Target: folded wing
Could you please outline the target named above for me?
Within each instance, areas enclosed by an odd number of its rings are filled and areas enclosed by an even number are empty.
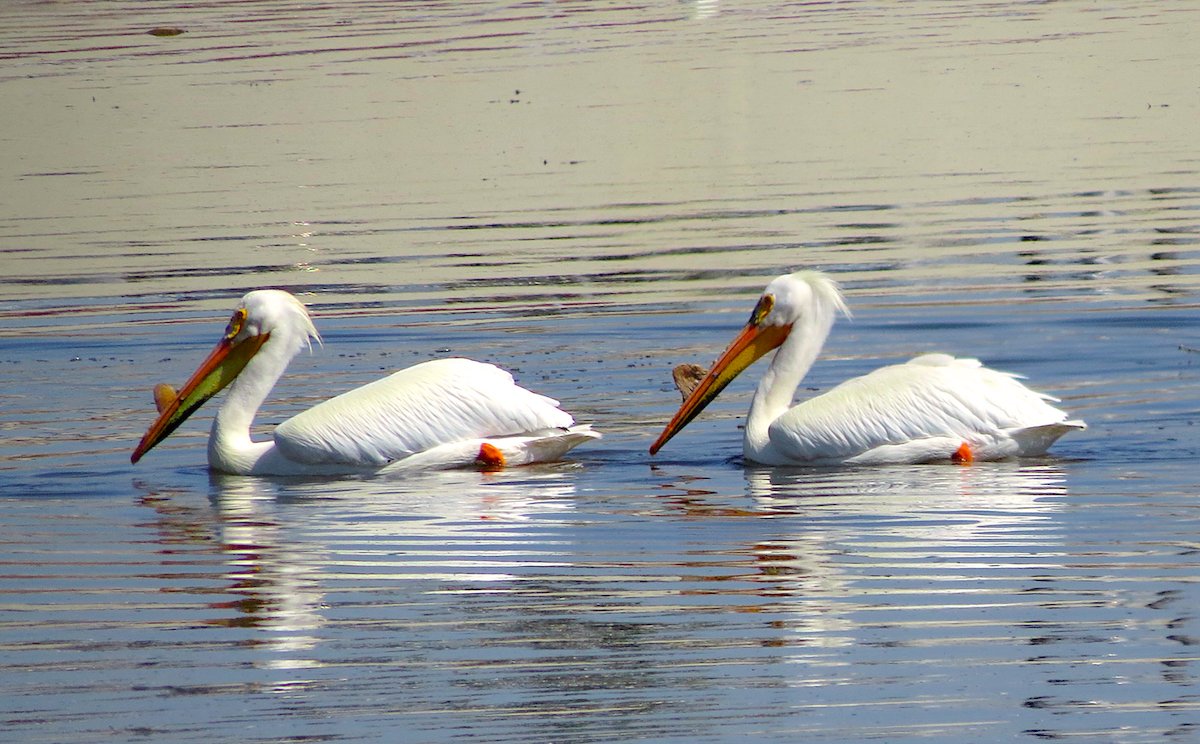
[[[556,429],[566,429],[574,423],[571,415],[557,407],[559,402],[517,386],[509,373],[492,365],[464,359],[442,359],[419,364],[324,402],[278,425],[273,436],[281,455],[296,462],[381,466],[438,446],[471,439],[525,435]]]
[[[933,438],[947,438],[986,448],[1011,443],[1014,454],[1037,455],[1070,428],[1083,428],[1082,422],[1068,421],[1066,413],[1049,404],[1055,399],[1028,389],[1013,375],[988,369],[974,359],[958,359],[942,354],[929,354],[846,381],[826,394],[800,403],[771,424],[771,440],[790,456],[806,460],[834,460],[851,458],[881,447],[901,445]],[[1050,433],[1045,436],[1022,436],[1027,429]]]

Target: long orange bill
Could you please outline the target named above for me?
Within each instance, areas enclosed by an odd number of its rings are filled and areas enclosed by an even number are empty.
[[[131,463],[137,463],[142,456],[168,436],[207,401],[232,382],[268,338],[269,334],[248,337],[236,343],[231,340],[236,332],[226,335],[182,388],[172,398],[169,394],[169,386],[160,384],[155,390],[155,399],[160,415],[148,430],[131,456]]]
[[[670,422],[650,448],[650,454],[654,456],[661,447],[705,409],[734,378],[762,356],[781,345],[791,331],[791,325],[775,325],[765,326],[757,322],[766,313],[756,310],[750,322],[746,325],[725,350],[709,372],[684,401]]]

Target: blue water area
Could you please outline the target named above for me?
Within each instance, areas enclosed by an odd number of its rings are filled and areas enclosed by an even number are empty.
[[[1090,3],[724,3],[293,3],[92,2],[0,3],[0,736],[27,743],[161,742],[830,742],[1193,741],[1199,724],[1197,590],[1198,255],[1197,0]],[[212,475],[204,457],[214,400],[134,466],[129,454],[155,417],[153,386],[183,383],[218,340],[239,296],[262,286],[292,290],[310,309],[325,342],[296,358],[258,415],[255,437],[322,400],[423,360],[459,355],[497,364],[605,434],[559,462],[492,472],[467,470],[382,478],[266,479]],[[670,373],[678,363],[710,364],[743,324],[772,276],[817,267],[841,281],[854,317],[840,320],[798,397],[921,353],[948,352],[1019,374],[1089,426],[1058,441],[1049,457],[1009,462],[829,469],[761,468],[743,461],[740,429],[763,363],[749,370],[653,458],[647,450],[681,402]]]
[[[145,339],[99,333],[79,345],[46,342],[6,369],[9,386],[30,401],[8,409],[10,454],[2,494],[5,727],[29,741],[153,738],[157,741],[402,738],[406,741],[796,740],[986,740],[1080,736],[1117,742],[1187,737],[1195,721],[1193,664],[1196,548],[1195,357],[1177,347],[1180,312],[1070,307],[867,309],[839,328],[806,386],[821,389],[897,357],[930,350],[930,337],[1028,377],[1091,425],[1057,444],[1052,458],[1033,461],[829,470],[756,468],[741,462],[739,425],[754,380],[738,381],[714,407],[652,459],[645,450],[678,401],[667,374],[677,361],[709,361],[744,319],[732,302],[668,321],[659,315],[497,319],[397,331],[384,320],[322,318],[325,346],[298,360],[263,418],[268,424],[334,390],[431,355],[458,353],[495,361],[607,433],[560,463],[494,473],[436,473],[402,479],[270,480],[209,475],[203,461],[204,415],[133,467],[127,453],[150,416],[149,382],[185,376],[219,334],[219,320],[166,328]]]

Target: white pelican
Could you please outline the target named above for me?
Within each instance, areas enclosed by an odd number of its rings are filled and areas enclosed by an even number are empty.
[[[231,388],[213,422],[208,445],[208,462],[212,470],[235,474],[278,475],[381,473],[427,468],[451,468],[475,464],[488,469],[556,459],[583,442],[601,436],[586,425],[578,426],[556,401],[517,386],[508,372],[489,364],[454,358],[426,361],[321,403],[276,426],[272,441],[252,442],[249,427],[263,401],[295,355],[320,338],[303,304],[292,295],[280,290],[257,290],[244,295],[216,348],[178,392],[163,384],[154,389],[160,415],[130,457],[134,463],[228,384]]]
[[[795,391],[817,357],[838,314],[850,315],[836,282],[820,272],[804,271],[776,278],[768,284],[744,328],[690,393],[650,450],[652,455],[691,421],[744,369],[771,350],[779,347],[752,399],[744,430],[743,448],[746,459],[766,465],[813,465],[913,463],[948,459],[963,462],[1041,455],[1063,434],[1087,426],[1047,403],[1057,399],[1029,390],[1012,375],[988,369],[975,359],[959,359],[943,354],[928,354],[848,380],[832,390],[791,407]]]

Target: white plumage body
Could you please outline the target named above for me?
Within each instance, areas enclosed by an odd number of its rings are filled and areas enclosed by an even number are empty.
[[[1043,455],[1054,440],[1073,429],[1083,428],[1081,422],[1068,421],[1065,413],[1049,404],[1056,399],[1027,389],[1014,375],[991,370],[974,359],[954,358],[944,354],[928,354],[898,365],[884,367],[842,383],[828,392],[799,403],[769,423],[765,441],[750,434],[758,429],[747,426],[744,447],[746,457],[766,465],[803,464],[809,465],[906,463],[949,459],[966,443],[976,461]]]
[[[281,423],[274,431],[274,443],[284,457],[295,462],[375,468],[384,468],[420,454],[430,457],[436,448],[454,445],[474,450],[469,461],[473,460],[483,440],[501,444],[520,460],[512,448],[522,443],[547,437],[572,441],[568,434],[574,423],[572,416],[559,408],[557,401],[517,386],[509,373],[493,365],[465,359],[450,358],[421,363],[321,403]]]

